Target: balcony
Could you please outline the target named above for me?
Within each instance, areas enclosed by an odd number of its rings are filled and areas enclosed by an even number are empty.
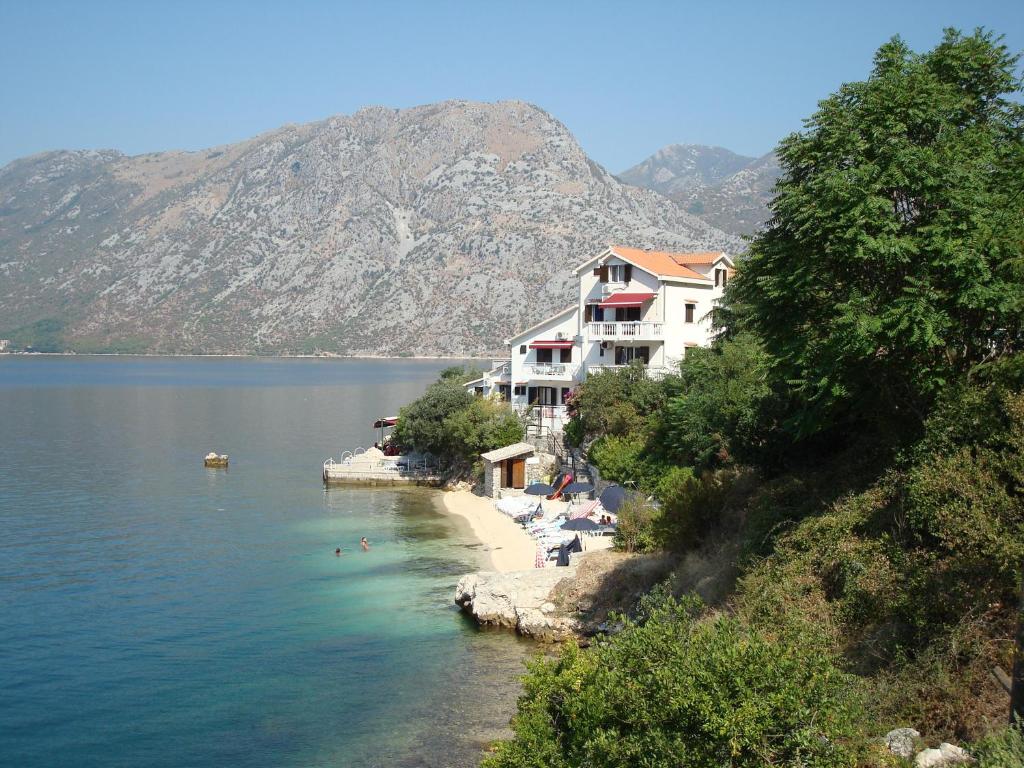
[[[648,378],[657,380],[662,378],[670,372],[670,368],[662,366],[651,366],[649,365],[642,368]],[[604,371],[613,371],[626,369],[631,366],[626,365],[587,365],[587,373],[592,374]]]
[[[589,338],[593,341],[613,341],[618,340],[627,341],[660,340],[664,338],[663,322],[637,321],[630,322],[592,322],[587,324]]]
[[[575,378],[579,371],[579,366],[570,364],[560,363],[554,363],[550,364],[542,363],[524,364],[524,374],[532,380],[540,379],[557,380],[570,380]]]

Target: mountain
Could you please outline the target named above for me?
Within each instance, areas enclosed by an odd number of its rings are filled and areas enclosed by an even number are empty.
[[[774,153],[755,158],[738,155],[722,148],[697,145],[671,145],[660,150],[641,163],[619,174],[619,179],[629,184],[656,191],[670,198],[691,213],[716,227],[737,236],[753,234],[769,217],[768,203],[771,199],[775,182],[781,176],[781,169]]]
[[[676,144],[664,147],[639,164],[619,174],[619,179],[632,185],[653,190],[667,196],[686,195],[697,189],[717,184],[754,162],[756,158],[743,156],[721,147]]]
[[[586,156],[565,126],[535,106],[519,102],[480,103],[454,101],[402,110],[376,107],[310,124],[286,126],[247,141],[199,152],[168,152],[131,157],[112,151],[56,151],[18,160],[0,169],[0,337],[58,348],[175,353],[297,353],[321,350],[345,354],[479,354],[499,351],[502,339],[572,302],[572,268],[611,241],[674,249],[740,249],[743,244],[653,192],[623,184]]]

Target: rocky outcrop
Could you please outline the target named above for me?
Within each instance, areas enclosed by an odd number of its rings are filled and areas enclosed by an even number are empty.
[[[562,615],[549,597],[558,583],[575,575],[575,565],[567,568],[547,568],[504,573],[482,572],[469,574],[460,578],[455,593],[455,602],[482,625],[512,629],[521,635],[545,642],[552,642],[566,639],[574,634],[575,622],[569,617]]]

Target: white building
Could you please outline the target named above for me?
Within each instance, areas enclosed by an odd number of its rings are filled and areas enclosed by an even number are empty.
[[[558,427],[564,418],[564,403],[570,391],[590,373],[641,361],[652,375],[659,375],[679,363],[689,347],[710,345],[712,338],[711,312],[721,296],[735,265],[725,252],[675,253],[611,246],[578,267],[579,292],[576,304],[504,341],[511,351],[508,360],[495,361],[491,371],[466,386],[481,395],[498,394],[523,412],[532,406],[548,425]]]

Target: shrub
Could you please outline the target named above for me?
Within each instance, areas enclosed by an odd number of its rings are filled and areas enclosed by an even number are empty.
[[[452,457],[470,461],[475,460],[481,453],[521,441],[525,432],[522,421],[509,404],[495,397],[473,398],[467,407],[457,411],[446,418],[444,424],[450,442]]]
[[[643,625],[627,622],[623,631],[586,652],[569,645],[558,660],[534,661],[513,723],[514,739],[499,744],[483,764],[489,768],[532,766],[607,768],[622,766],[674,766],[692,768],[728,765],[737,768],[771,765],[797,765],[827,768],[852,765],[854,756],[847,744],[858,730],[860,708],[855,683],[837,668],[833,657],[816,645],[803,645],[799,640],[771,642],[734,619],[718,616],[697,619],[695,602],[667,599],[659,606],[646,605]]]
[[[971,749],[972,754],[978,761],[979,768],[1013,768],[1024,765],[1024,736],[1019,723],[990,735],[983,739]]]
[[[401,446],[421,451],[427,451],[442,456],[449,456],[452,451],[452,442],[445,423],[448,418],[470,406],[474,399],[457,381],[450,378],[436,382],[429,387],[423,396],[400,409],[398,424],[395,431],[395,438]]]
[[[588,458],[600,471],[604,479],[624,484],[634,485],[647,492],[653,491],[660,479],[665,469],[649,451],[646,442],[642,437],[635,435],[624,436],[608,435],[597,440],[589,449]]]
[[[648,552],[659,548],[661,541],[657,531],[661,515],[659,510],[643,499],[635,498],[624,502],[618,511],[614,542],[617,549],[629,552]]]

